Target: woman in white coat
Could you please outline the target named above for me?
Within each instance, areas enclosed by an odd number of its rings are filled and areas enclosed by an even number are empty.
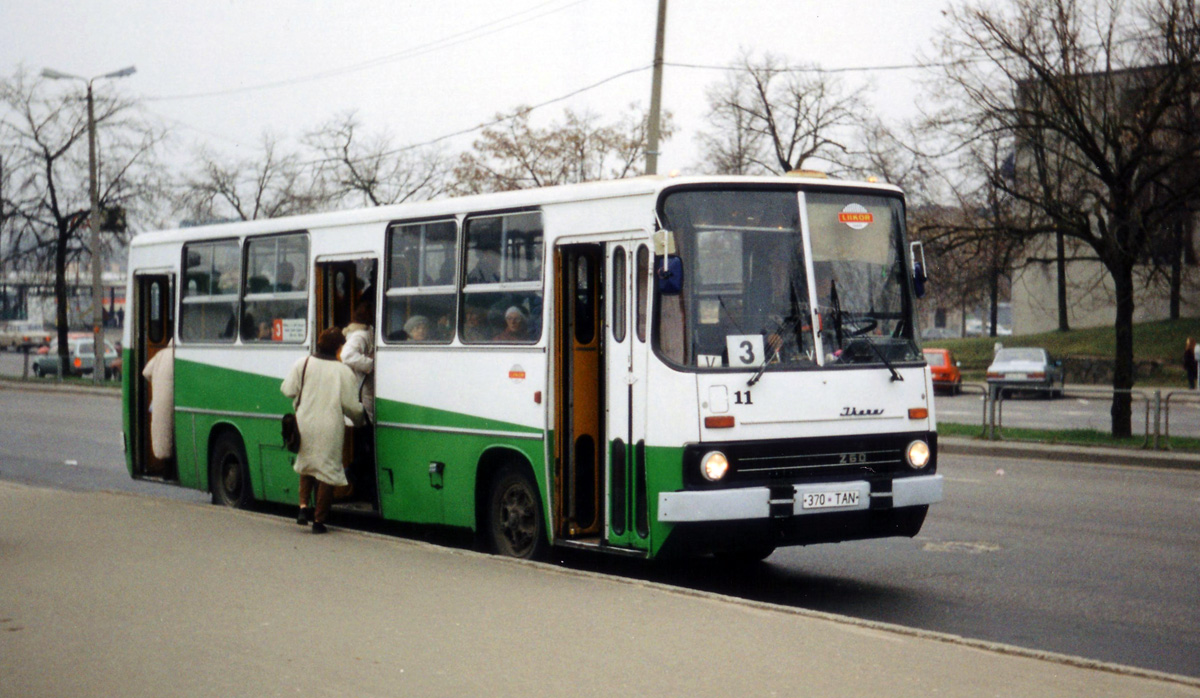
[[[174,401],[173,394],[174,342],[172,338],[166,347],[159,351],[145,365],[142,374],[149,381],[151,388],[151,418],[150,422],[151,448],[153,455],[162,461],[171,458],[173,454],[174,430]]]
[[[332,503],[334,487],[348,484],[342,462],[344,439],[344,417],[349,417],[356,425],[362,421],[363,408],[357,397],[357,385],[353,371],[337,360],[337,352],[344,342],[344,336],[339,328],[328,328],[318,336],[316,354],[296,361],[282,384],[281,393],[293,399],[301,443],[293,469],[300,475],[299,498],[301,508],[296,522],[303,524],[308,520],[310,494],[316,488],[316,505],[312,517],[314,533],[326,533],[325,521]]]
[[[368,303],[360,303],[354,309],[353,322],[344,329],[346,340],[341,350],[341,361],[353,370],[360,389],[361,402],[370,420],[374,422],[374,395],[373,374],[375,350],[373,326],[374,312]]]

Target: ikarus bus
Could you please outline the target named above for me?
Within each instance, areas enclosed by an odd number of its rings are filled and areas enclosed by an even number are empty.
[[[337,506],[396,521],[468,529],[501,554],[533,558],[559,545],[643,557],[710,555],[760,560],[779,546],[918,534],[930,505],[941,500],[931,379],[916,340],[914,302],[920,279],[906,239],[904,197],[892,185],[787,177],[640,178],[141,234],[130,245],[128,297],[132,307],[125,331],[124,415],[129,473],[211,492],[215,503],[244,507],[257,500],[297,505],[298,477],[280,435],[280,418],[293,407],[280,391],[281,380],[327,327],[345,327],[361,304],[373,310],[376,347],[373,429],[347,437],[345,460],[352,485]],[[173,400],[173,453],[155,453],[151,438],[155,399]],[[174,391],[150,385],[141,368],[168,347],[173,353]]]

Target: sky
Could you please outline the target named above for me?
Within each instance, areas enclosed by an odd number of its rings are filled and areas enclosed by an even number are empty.
[[[132,0],[5,0],[0,3],[0,75],[11,75],[21,66],[34,74],[48,68],[89,78],[133,65],[137,74],[118,80],[97,82],[97,90],[112,90],[142,100],[147,109],[173,130],[175,147],[183,152],[201,145],[242,157],[254,154],[265,130],[287,142],[342,113],[354,110],[368,131],[388,131],[397,145],[424,143],[471,129],[519,106],[556,101],[533,112],[535,125],[560,118],[565,107],[613,120],[632,103],[649,106],[657,0],[203,0],[199,2]],[[669,0],[665,42],[665,62],[720,67],[736,59],[742,50],[779,55],[790,64],[815,63],[827,69],[912,64],[921,54],[930,58],[948,0]],[[725,78],[722,71],[668,66],[664,73],[663,106],[675,115],[677,134],[663,145],[659,171],[695,171],[695,136],[705,125],[706,87]],[[849,90],[861,91],[878,116],[891,123],[914,117],[923,101],[918,70],[849,72],[840,75]],[[468,148],[477,131],[440,141],[452,151]],[[61,80],[50,89],[80,89]]]

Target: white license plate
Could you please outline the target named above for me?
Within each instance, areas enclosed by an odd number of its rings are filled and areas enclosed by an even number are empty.
[[[1027,380],[1027,374],[1023,373],[1010,373],[1005,375],[1005,380]]]
[[[810,493],[803,495],[802,504],[802,509],[816,509],[852,506],[857,505],[860,500],[860,493],[856,491],[834,491],[832,492]]]

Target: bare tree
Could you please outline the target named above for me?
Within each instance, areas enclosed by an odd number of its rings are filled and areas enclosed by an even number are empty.
[[[305,135],[304,142],[320,156],[317,178],[324,181],[333,200],[339,204],[376,206],[435,198],[445,192],[450,168],[443,153],[435,148],[397,147],[387,132],[366,133],[356,114],[349,112],[336,117]]]
[[[1200,17],[1192,0],[1148,0],[1132,8],[1119,0],[1014,0],[1003,6],[971,4],[948,11],[951,27],[942,44],[945,80],[961,102],[942,115],[941,124],[965,144],[985,134],[1006,134],[1017,147],[1016,177],[993,176],[995,186],[1037,213],[1043,230],[1046,225],[1092,249],[1113,280],[1116,304],[1114,390],[1125,391],[1134,385],[1134,268],[1143,260],[1149,238],[1200,193],[1193,184],[1171,183],[1172,174],[1197,160],[1196,140],[1181,132],[1200,86]],[[1112,408],[1112,432],[1117,437],[1131,434],[1131,403],[1128,393],[1118,393]]]
[[[530,123],[530,108],[520,106],[511,117],[496,116],[502,123],[484,130],[474,143],[473,150],[461,154],[454,170],[453,192],[461,194],[500,191],[637,176],[642,175],[647,137],[646,114],[634,104],[612,124],[601,124],[597,115],[565,110],[563,120],[540,129]],[[660,127],[660,138],[665,141],[674,131],[670,114],[665,114]]]
[[[296,152],[284,152],[274,135],[263,133],[259,155],[239,160],[225,160],[206,147],[198,150],[196,170],[184,179],[177,197],[177,204],[194,223],[271,218],[320,211],[327,205],[331,196],[318,183]]]
[[[87,116],[79,94],[50,89],[43,81],[18,70],[11,78],[0,83],[0,109],[4,109],[0,129],[0,152],[4,153],[5,186],[1,188],[4,217],[4,255],[8,264],[28,269],[44,268],[53,270],[60,360],[67,361],[68,305],[66,279],[68,264],[82,262],[101,252],[88,248],[90,203],[87,144],[88,129]],[[106,244],[111,248],[125,244],[128,223],[136,224],[139,210],[151,207],[160,187],[155,152],[166,134],[138,114],[135,103],[99,92],[95,97],[95,117],[99,153],[98,184],[105,231],[111,233]]]
[[[862,111],[860,101],[853,94],[847,95],[839,81],[814,66],[789,68],[780,57],[768,54],[758,61],[749,53],[744,53],[732,66],[726,80],[708,88],[710,129],[697,136],[705,168],[715,172],[730,174],[753,174],[782,173],[803,168],[811,159],[820,158],[836,163],[842,161],[848,151],[847,142],[849,131]]]

